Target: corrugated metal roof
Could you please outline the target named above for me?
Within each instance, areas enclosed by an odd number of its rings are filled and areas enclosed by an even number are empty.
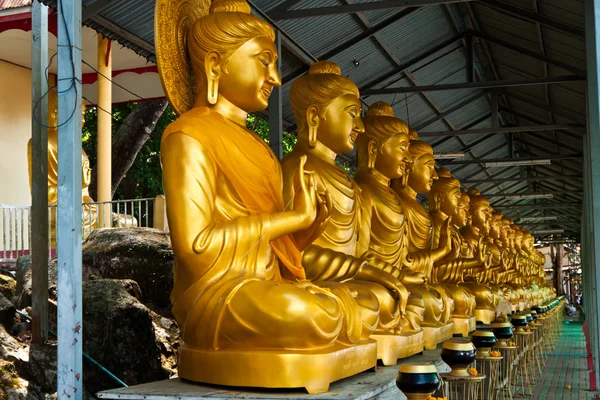
[[[583,71],[586,67],[585,41],[581,36],[550,25],[553,20],[577,29],[584,27],[584,10],[581,0],[539,0],[535,2],[523,2],[519,0],[499,0],[504,4],[533,13],[538,13],[551,22],[540,25],[525,16],[518,17],[480,2],[428,6],[409,11],[400,9],[371,11],[360,14],[345,13],[307,18],[275,21],[293,40],[318,59],[328,55],[363,90],[369,85],[379,88],[389,88],[466,82],[466,53],[464,40],[456,41],[423,58],[429,51],[468,29],[477,29],[495,40],[475,40],[476,80],[507,80],[572,74],[570,70],[542,61],[547,58]],[[432,91],[428,93],[390,94],[364,97],[366,105],[378,100],[386,101],[392,105],[397,116],[416,126],[428,123],[422,131],[443,131],[453,129],[491,129],[491,99],[487,93],[442,118],[435,120],[438,115],[466,101],[482,91],[470,89],[466,90]],[[585,82],[561,84],[525,86],[498,90],[501,121],[503,125],[518,125],[586,123]],[[481,135],[472,134],[448,138],[440,137],[426,138],[438,151],[451,152],[467,151],[464,159],[509,157],[509,135],[513,138],[513,155],[522,157],[581,152],[583,144],[578,132],[569,131]],[[109,7],[100,12],[101,19],[86,21],[87,25],[152,60],[154,2],[145,0],[112,0]],[[485,169],[481,163],[453,164],[443,161],[439,164],[448,166],[460,179],[487,179],[519,176],[521,169],[516,167]],[[479,186],[489,193],[511,193],[535,190],[542,192],[554,188],[568,188],[579,183],[555,181],[487,183]],[[533,166],[523,169],[529,176],[552,174],[582,174],[581,159],[554,160],[551,166]],[[282,54],[282,76],[294,78],[306,70],[305,61],[296,58],[284,47]],[[293,9],[315,8],[367,2],[372,0],[305,0],[296,4]],[[294,117],[288,102],[292,79],[283,86],[283,114],[289,124],[294,124]],[[254,4],[266,13],[282,4],[285,0],[254,0]],[[510,201],[494,196],[493,204],[533,204],[531,200]],[[376,34],[365,37],[365,31],[379,24],[388,24]],[[417,60],[402,72],[397,65]],[[0,5],[24,0],[0,0]],[[113,27],[103,26],[102,19],[112,22]],[[537,56],[523,55],[521,48]],[[555,201],[544,200],[534,204]]]
[[[11,9],[16,8],[27,7],[31,5],[31,0],[0,0],[0,10]]]

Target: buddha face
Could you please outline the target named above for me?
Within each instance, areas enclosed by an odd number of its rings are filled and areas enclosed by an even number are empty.
[[[435,161],[432,153],[425,153],[414,160],[411,171],[408,178],[408,186],[412,188],[417,193],[426,193],[430,191],[434,180],[439,178],[435,168]]]
[[[359,98],[351,94],[345,94],[334,99],[327,107],[324,111],[315,106],[310,106],[307,115],[308,119],[318,118],[317,137],[318,141],[335,153],[340,154],[352,151],[356,140],[359,134],[364,133],[364,125],[360,117],[361,105]]]
[[[440,206],[440,210],[444,213],[449,216],[453,216],[456,214],[461,195],[460,187],[458,183],[457,185],[452,185],[442,200]]]
[[[480,229],[482,234],[487,234],[490,228],[490,224],[491,208],[488,201],[487,200],[481,201],[481,203],[472,213],[472,225]]]
[[[456,212],[453,217],[452,221],[458,228],[463,227],[467,225],[469,217],[469,203],[470,203],[468,195],[461,195],[456,210]]]
[[[390,138],[380,147],[375,160],[375,169],[390,179],[396,179],[402,177],[406,172],[406,168],[411,162],[411,156],[408,150],[409,148],[409,136],[405,133],[398,133]]]
[[[278,55],[275,45],[270,38],[262,36],[247,41],[234,52],[224,66],[217,52],[212,52],[207,55],[205,62],[205,68],[208,76],[212,73],[217,73],[219,77],[218,82],[218,89],[219,95],[240,109],[248,113],[263,110],[267,108],[270,95],[273,87],[282,85],[276,63]]]
[[[497,215],[492,215],[489,233],[489,236],[495,239],[500,239],[501,234],[500,234],[502,226],[501,216]]]

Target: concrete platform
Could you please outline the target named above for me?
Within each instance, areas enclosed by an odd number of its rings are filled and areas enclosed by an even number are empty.
[[[388,367],[378,367],[376,372],[368,371],[357,375],[331,384],[330,389],[327,393],[309,395],[303,389],[293,390],[276,390],[229,388],[191,383],[180,379],[172,379],[118,389],[104,391],[97,394],[98,398],[103,399],[138,400],[205,399],[215,400],[226,399],[313,399],[326,400],[340,399],[359,400],[375,399],[386,400],[398,400],[407,398],[394,386],[399,366],[404,363],[435,363],[440,373],[450,371],[449,367],[440,360],[440,349],[430,351],[425,351],[423,355],[418,355],[399,361],[397,365]]]

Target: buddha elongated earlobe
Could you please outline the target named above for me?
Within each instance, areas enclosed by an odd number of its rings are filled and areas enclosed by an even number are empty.
[[[217,78],[215,79],[208,79],[207,88],[207,100],[209,104],[213,105],[217,103],[218,97],[219,79]]]
[[[377,143],[374,139],[369,142],[368,153],[368,171],[371,172],[375,169],[375,164],[377,153]]]
[[[216,104],[218,99],[219,91],[220,65],[221,58],[218,52],[212,51],[206,55],[205,60],[205,67],[207,82],[207,102],[212,105]]]
[[[318,132],[319,118],[319,112],[318,107],[313,105],[308,108],[307,111],[308,136],[308,145],[311,147],[315,147],[317,143],[318,138],[317,134]]]

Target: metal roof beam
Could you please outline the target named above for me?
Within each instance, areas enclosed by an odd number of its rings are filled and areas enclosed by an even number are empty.
[[[585,126],[585,119],[575,114],[562,110],[558,110],[546,104],[528,96],[524,96],[516,93],[512,91],[505,91],[505,95],[516,100],[526,103],[539,109],[553,113],[557,116],[571,120],[573,122],[581,124],[583,126]]]
[[[117,0],[97,0],[92,3],[84,8],[82,12],[82,21],[86,22],[85,21],[89,19],[93,16],[103,11],[113,4],[117,3]]]
[[[415,7],[413,8],[408,8],[376,25],[365,31],[359,35],[351,38],[323,54],[318,56],[318,60],[328,60],[340,54],[352,46],[374,36],[378,33],[412,13],[420,8]],[[284,84],[293,80],[302,75],[308,71],[307,66],[302,68],[298,68],[282,78]]]
[[[570,125],[539,125],[523,126],[509,127],[495,128],[473,129],[449,131],[439,131],[419,132],[419,137],[454,136],[472,134],[508,133],[516,132],[551,131],[565,129],[574,129],[581,128],[578,126]]]
[[[516,117],[530,121],[537,124],[545,124],[545,122],[539,119],[529,115],[524,114],[515,110],[511,108],[504,108],[503,106],[502,111],[508,112]],[[577,139],[581,139],[584,134],[580,133],[576,134],[570,131],[560,130],[565,134],[572,137]],[[581,129],[585,128],[585,125],[577,124],[573,125]]]
[[[107,34],[106,37],[110,39],[119,41],[119,39],[128,41],[151,54],[150,60],[155,58],[155,46],[152,44],[113,22],[110,20],[99,15],[95,15],[90,18],[90,20],[100,25],[109,30],[111,34]]]
[[[518,209],[536,209],[540,210],[545,209],[554,210],[552,209],[571,208],[581,208],[581,203],[575,203],[577,202],[569,203],[559,203],[561,202],[553,204],[534,204],[512,205],[507,205],[494,207],[494,208],[501,209],[509,210]]]
[[[436,5],[451,3],[461,3],[475,0],[383,0],[373,2],[334,6],[289,10],[284,11],[278,10],[274,10],[269,13],[270,18],[277,20],[294,19],[317,17],[329,15],[340,14],[358,13],[360,12],[413,7]]]
[[[377,77],[359,88],[362,96],[365,96],[364,92],[371,89],[392,77],[398,74],[431,56],[460,40],[470,35],[470,32],[463,32],[424,52],[410,60],[395,68],[391,71],[384,74],[383,76]]]
[[[472,180],[462,180],[461,183],[468,184],[480,184],[485,183],[514,182],[534,181],[553,180],[562,180],[579,179],[583,179],[583,176],[575,175],[557,175],[553,176],[551,175],[549,176],[530,176],[526,177],[504,178],[478,179]]]
[[[502,13],[514,16],[534,23],[538,23],[542,25],[567,34],[574,36],[583,40],[585,38],[585,34],[584,30],[538,14],[512,5],[507,3],[496,0],[479,0],[479,3],[492,8]]]
[[[473,35],[483,40],[506,48],[519,53],[561,68],[581,76],[585,77],[587,72],[564,62],[525,48],[487,34],[480,31],[473,31]]]
[[[431,91],[467,89],[505,88],[519,86],[540,85],[555,84],[573,82],[586,81],[585,77],[574,75],[564,75],[566,76],[541,77],[530,79],[505,80],[491,81],[471,82],[447,84],[433,85],[429,85],[414,87],[402,87],[390,88],[370,89],[364,90],[361,94],[365,96],[372,95],[386,95],[400,93],[415,93]]]
[[[453,160],[448,162],[448,164],[472,164],[477,163],[500,162],[513,162],[526,161],[549,160],[553,160],[575,158],[582,158],[584,154],[577,154],[557,155],[553,155],[534,157],[507,158],[486,159],[480,158],[469,160]],[[509,166],[505,166],[507,167],[502,168],[509,168]]]
[[[459,110],[469,104],[482,97],[488,93],[485,91],[481,91],[473,96],[460,103],[459,103],[454,106],[449,108],[445,111],[426,121],[414,127],[417,131],[419,131],[424,128],[448,116],[454,112]]]
[[[501,193],[481,193],[482,196],[487,197],[502,197],[516,195],[529,195],[550,194],[557,195],[583,193],[583,191],[561,190],[557,190],[553,191],[533,192],[517,192],[509,194]],[[521,200],[527,200],[525,197]]]

